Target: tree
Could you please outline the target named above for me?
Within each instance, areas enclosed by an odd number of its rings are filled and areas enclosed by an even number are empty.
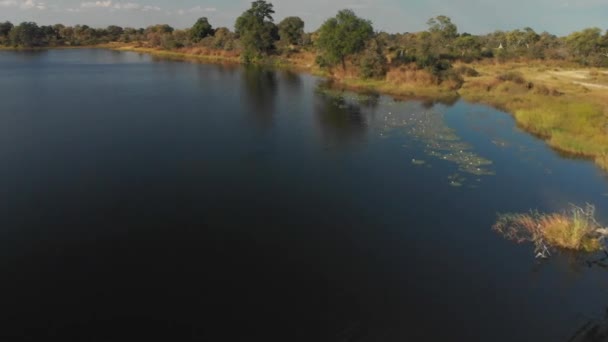
[[[105,29],[108,39],[111,41],[117,41],[123,33],[124,32],[123,28],[115,25],[110,25]]]
[[[36,23],[32,22],[24,22],[19,25],[13,28],[10,32],[9,38],[11,42],[14,46],[33,47],[40,45],[41,41],[41,34],[40,29]]]
[[[274,14],[273,5],[262,0],[252,2],[251,8],[244,12],[236,21],[235,26],[235,30],[240,39],[244,49],[244,59],[247,63],[254,57],[270,52],[274,47],[274,43],[278,38],[278,29],[273,22],[272,14]]]
[[[163,24],[165,25],[158,25],[150,26],[145,29],[145,35],[150,44],[154,46],[160,46],[162,45],[166,47],[171,45],[173,41],[171,35],[175,29],[169,25]]]
[[[462,57],[469,56],[481,50],[481,45],[477,37],[470,35],[464,35],[464,34],[459,37],[455,39],[454,44],[455,48],[459,50]]]
[[[214,34],[214,30],[206,17],[201,17],[197,21],[190,30],[191,39],[196,42],[200,41],[206,37]]]
[[[371,21],[362,19],[356,16],[352,10],[343,10],[338,13],[336,17],[328,19],[320,28],[317,44],[322,54],[322,62],[330,66],[341,63],[344,70],[346,70],[346,57],[357,53],[364,49],[367,41],[373,37],[374,33]]]
[[[236,44],[235,34],[228,29],[229,28],[221,27],[215,31],[213,44],[214,48],[221,49],[229,51],[234,49]]]
[[[5,21],[7,22],[1,23],[0,24],[0,37],[7,37],[14,26],[13,25],[11,22]]]
[[[298,17],[288,17],[281,21],[278,26],[280,39],[292,45],[297,45],[301,44],[305,25],[302,19]]]
[[[608,58],[608,29],[601,40],[602,56],[606,58]]]
[[[601,29],[597,28],[589,28],[582,31],[571,33],[566,39],[566,43],[569,48],[576,59],[580,60],[583,64],[587,64],[596,56],[600,54],[601,44]]]
[[[432,18],[427,21],[427,25],[429,26],[429,32],[433,34],[434,33],[439,35],[444,41],[448,41],[454,39],[458,36],[458,30],[456,25],[452,23],[451,18],[441,15],[434,18]]]
[[[385,76],[388,68],[387,60],[383,53],[384,47],[380,39],[369,39],[359,59],[360,73],[363,78],[375,78]]]
[[[10,32],[13,28],[13,24],[7,21],[8,22],[0,23],[0,45],[4,45],[8,44],[9,40],[9,36]]]

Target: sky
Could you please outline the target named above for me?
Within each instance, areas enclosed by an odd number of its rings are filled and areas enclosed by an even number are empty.
[[[559,35],[563,35],[589,27],[608,29],[608,0],[273,0],[276,13],[274,17],[277,22],[287,16],[299,16],[305,21],[307,31],[314,31],[329,17],[333,16],[341,9],[350,8],[360,16],[372,21],[376,30],[391,32],[414,32],[426,29],[426,20],[438,15],[448,15],[461,31],[478,34],[491,32],[498,29],[507,30],[529,26],[539,32],[546,31]],[[14,23],[33,21],[44,25],[60,23],[69,25],[84,24],[95,27],[105,27],[109,25],[140,27],[163,23],[179,28],[189,27],[200,17],[208,17],[213,26],[233,28],[235,19],[250,6],[250,0],[0,0],[0,21],[8,20]]]

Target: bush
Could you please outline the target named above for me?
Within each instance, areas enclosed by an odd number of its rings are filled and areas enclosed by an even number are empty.
[[[376,41],[378,40],[373,39],[366,44],[366,48],[359,57],[360,74],[364,78],[377,78],[385,76],[387,71],[387,62],[386,57],[382,54],[382,50],[381,45]]]
[[[527,82],[523,75],[519,72],[514,71],[510,71],[497,76],[497,79],[504,82],[508,81],[521,85],[526,84]]]
[[[539,85],[535,85],[533,88],[533,92],[536,94],[546,96],[560,96],[564,94],[560,92],[555,89],[547,87],[547,86],[541,84]]]
[[[478,71],[471,67],[465,66],[461,66],[455,69],[455,70],[458,74],[462,76],[473,77],[477,77],[480,75]]]

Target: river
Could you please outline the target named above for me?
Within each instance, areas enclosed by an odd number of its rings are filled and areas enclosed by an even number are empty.
[[[226,65],[210,65],[161,60],[142,54],[95,49],[0,53],[0,341],[35,341],[57,337],[64,341],[101,341],[163,339],[169,341],[245,341],[279,339],[285,341],[567,341],[583,324],[602,315],[608,305],[608,273],[600,267],[587,267],[586,258],[559,254],[546,261],[534,260],[533,246],[508,242],[491,230],[498,212],[556,211],[587,202],[595,204],[601,221],[608,222],[608,182],[605,174],[588,161],[565,158],[519,129],[509,115],[490,107],[462,102],[399,101],[375,94],[356,94],[330,87],[323,80],[305,74]]]

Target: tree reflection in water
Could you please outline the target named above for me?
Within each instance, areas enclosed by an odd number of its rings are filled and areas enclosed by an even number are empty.
[[[248,66],[244,68],[242,75],[243,79],[242,85],[244,85],[243,98],[248,109],[247,112],[252,113],[252,118],[259,127],[263,128],[267,128],[271,126],[274,120],[275,106],[278,88],[278,84],[276,72],[259,66]]]
[[[318,89],[315,106],[315,114],[321,138],[325,144],[333,147],[338,146],[344,146],[361,141],[365,138],[366,134],[367,124],[365,116],[360,105],[351,101],[347,100],[343,93],[322,91],[322,86]]]

